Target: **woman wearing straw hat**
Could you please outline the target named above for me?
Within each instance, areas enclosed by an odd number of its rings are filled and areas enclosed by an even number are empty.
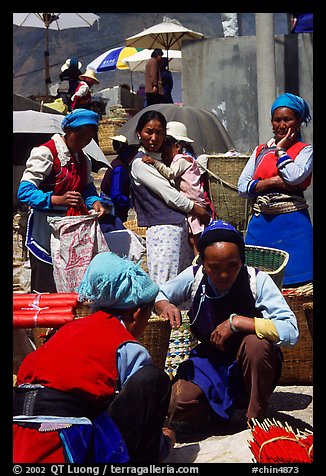
[[[91,87],[96,84],[99,84],[99,81],[96,76],[94,70],[87,70],[85,73],[79,76],[80,82],[76,89],[74,94],[71,99],[72,102],[71,107],[72,111],[77,108],[82,108],[89,109],[91,105],[92,99],[91,91]]]
[[[13,458],[16,463],[76,463],[81,464],[110,463],[158,463],[167,456],[170,447],[175,441],[173,430],[163,429],[171,391],[170,380],[164,371],[153,365],[149,353],[138,341],[146,326],[159,288],[140,267],[126,258],[122,258],[111,252],[104,252],[95,256],[88,267],[78,290],[80,300],[87,299],[93,301],[93,313],[86,317],[74,321],[62,327],[43,345],[26,357],[19,369],[14,397],[14,446]]]

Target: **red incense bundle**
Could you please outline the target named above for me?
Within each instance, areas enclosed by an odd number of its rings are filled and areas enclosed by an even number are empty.
[[[74,315],[72,307],[66,307],[62,308],[44,309],[40,308],[39,310],[22,310],[14,311],[13,316],[13,328],[31,328],[38,327],[57,328],[69,322],[73,321]]]
[[[78,293],[37,293],[21,294],[13,293],[13,310],[19,310],[23,308],[32,307],[32,308],[36,306],[41,307],[63,307],[70,306],[74,308],[77,306]]]
[[[279,421],[274,420],[272,423],[268,418],[262,422],[252,419],[253,426],[249,425],[253,436],[253,440],[248,442],[256,462],[261,463],[312,463],[313,454],[312,453],[312,434],[304,437],[298,433],[296,435],[288,424],[284,427]]]

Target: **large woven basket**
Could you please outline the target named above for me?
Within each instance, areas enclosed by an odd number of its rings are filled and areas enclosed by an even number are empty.
[[[126,119],[114,119],[104,118],[99,121],[98,134],[99,147],[102,149],[103,153],[108,155],[116,153],[112,144],[112,140],[108,137],[117,135],[117,131],[122,125],[126,123]]]
[[[268,273],[272,278],[279,288],[282,289],[285,268],[287,263],[289,259],[289,254],[285,251],[273,248],[249,245],[245,245],[245,250],[246,264],[257,268]]]
[[[282,347],[284,359],[281,378],[280,385],[311,385],[313,381],[313,342],[307,321],[304,308],[304,304],[312,302],[313,298],[312,284],[309,289],[304,287],[294,288],[291,290],[287,289],[283,291],[284,296],[288,304],[297,317],[298,326],[300,335],[297,344],[293,347]]]
[[[164,371],[166,358],[168,351],[171,328],[169,320],[164,319],[158,316],[153,314],[149,320],[144,332],[143,336],[138,340],[148,351],[152,358],[154,364]]]
[[[250,156],[244,156],[230,157],[223,155],[210,155],[208,158],[208,165],[209,187],[210,195],[212,199],[214,207],[220,219],[223,219],[232,225],[241,232],[246,230],[250,211],[250,200],[238,196],[237,181]]]

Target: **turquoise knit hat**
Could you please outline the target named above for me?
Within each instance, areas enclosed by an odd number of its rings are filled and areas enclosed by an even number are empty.
[[[95,308],[108,307],[118,309],[132,309],[153,301],[158,293],[159,289],[158,285],[152,281],[146,272],[139,265],[134,263],[127,258],[122,258],[112,252],[97,253],[89,265],[77,290],[80,300],[88,300],[93,301]]]

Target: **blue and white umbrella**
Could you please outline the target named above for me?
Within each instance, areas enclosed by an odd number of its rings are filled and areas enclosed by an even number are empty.
[[[122,70],[128,70],[129,68],[127,64],[123,63],[123,58],[128,57],[136,53],[141,50],[140,48],[130,47],[118,47],[109,50],[103,53],[87,65],[87,69],[90,69],[98,73],[115,70],[117,69]]]

